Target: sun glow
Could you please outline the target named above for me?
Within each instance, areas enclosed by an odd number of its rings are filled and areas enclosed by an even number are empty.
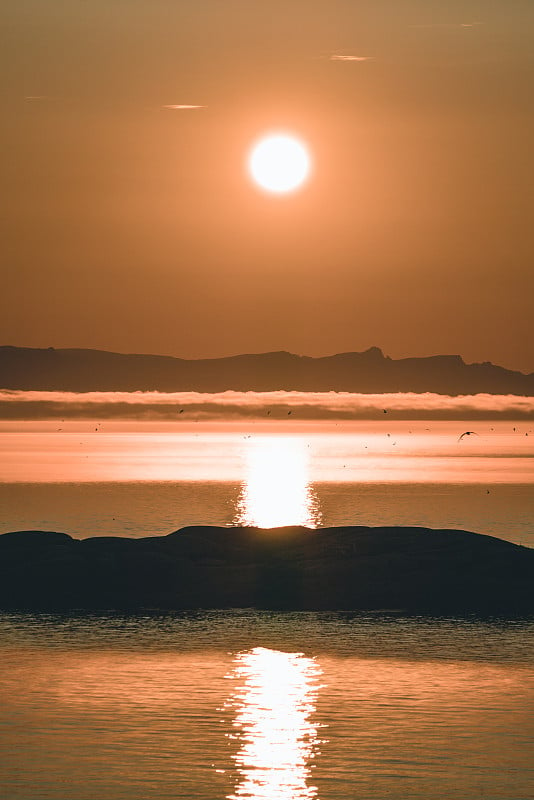
[[[320,520],[316,501],[309,477],[309,451],[304,440],[299,437],[274,437],[268,436],[247,440],[244,454],[246,465],[246,478],[243,485],[239,503],[238,524],[270,528],[289,525],[301,525],[312,528],[317,526]]]
[[[281,133],[265,136],[254,145],[249,155],[248,163],[249,171],[255,183],[262,188],[273,193],[285,193],[293,191],[302,186],[309,176],[311,168],[310,156],[304,144],[295,137]]]

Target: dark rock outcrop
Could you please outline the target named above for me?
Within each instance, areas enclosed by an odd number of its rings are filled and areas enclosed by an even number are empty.
[[[409,613],[455,614],[534,614],[534,551],[493,537],[456,530],[432,530],[421,528],[380,528],[346,527],[312,530],[296,527],[274,529],[199,527],[187,527],[168,536],[133,539],[113,537],[99,537],[77,540],[63,533],[28,531],[8,533],[0,536],[0,608],[44,610],[77,609],[174,609],[252,607],[273,609],[346,610],[400,609]]]

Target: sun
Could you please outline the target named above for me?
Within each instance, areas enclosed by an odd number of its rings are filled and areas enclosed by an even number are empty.
[[[254,182],[261,188],[269,192],[281,194],[291,192],[301,187],[309,177],[311,169],[311,161],[307,148],[297,137],[284,133],[273,133],[263,137],[254,144],[249,154],[248,161],[249,172]]]

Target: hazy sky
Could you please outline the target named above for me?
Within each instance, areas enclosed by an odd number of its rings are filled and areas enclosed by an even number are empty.
[[[198,357],[283,349],[313,356],[380,345],[390,357],[460,352],[468,361],[487,360],[534,372],[534,174],[534,2],[530,0],[233,0],[3,0],[0,15],[2,224],[2,289],[0,293],[0,343],[33,346],[86,347]],[[264,194],[252,185],[244,165],[249,147],[265,130],[292,130],[307,143],[314,161],[313,177],[302,191],[283,197]],[[198,105],[204,108],[171,110],[168,105]]]

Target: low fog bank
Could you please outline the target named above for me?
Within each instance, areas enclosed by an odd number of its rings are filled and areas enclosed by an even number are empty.
[[[343,392],[311,393],[278,391],[274,392],[243,392],[229,391],[218,393],[179,392],[175,393],[147,392],[92,392],[88,393],[2,390],[0,394],[0,420],[24,419],[33,420],[64,418],[172,420],[183,419],[224,420],[283,418],[290,416],[303,420],[346,419],[374,419],[388,417],[401,420],[420,419],[534,419],[534,397],[482,394],[459,396],[452,396],[429,393],[362,394]]]

